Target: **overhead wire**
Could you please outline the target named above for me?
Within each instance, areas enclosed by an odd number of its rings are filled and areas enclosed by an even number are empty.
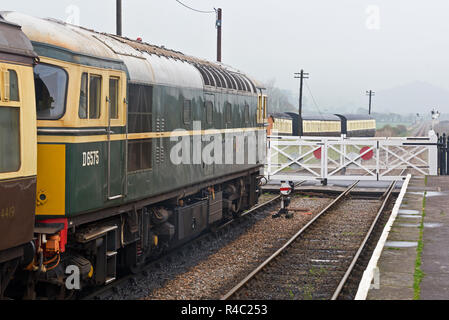
[[[305,83],[311,97],[320,115],[322,115],[322,113],[317,103],[316,102],[316,101],[309,86],[307,82],[303,82]]]
[[[174,0],[183,6],[189,9],[199,13],[204,13],[208,14],[212,13],[216,13],[216,12],[215,8],[214,11],[205,11],[196,9],[189,6],[178,0]]]

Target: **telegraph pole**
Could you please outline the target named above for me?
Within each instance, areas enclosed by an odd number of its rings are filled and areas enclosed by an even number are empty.
[[[220,62],[222,61],[222,55],[221,57],[222,49],[222,10],[223,9],[219,8],[217,10],[217,18],[216,22],[217,32],[217,61]]]
[[[122,0],[116,0],[116,33],[118,36],[122,36]]]
[[[369,96],[369,114],[371,114],[372,97],[373,96],[375,95],[375,91],[374,93],[371,89],[370,91],[366,91],[366,95]]]
[[[299,101],[298,120],[298,136],[301,136],[303,132],[302,119],[302,103],[303,81],[304,79],[308,79],[309,73],[306,73],[301,69],[300,73],[296,73],[294,74],[294,78],[298,79],[299,78],[300,79],[299,96]]]

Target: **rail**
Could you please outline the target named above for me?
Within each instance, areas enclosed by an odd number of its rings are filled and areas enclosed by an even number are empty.
[[[316,221],[322,216],[331,208],[337,204],[342,198],[349,194],[352,189],[357,185],[359,181],[357,181],[352,184],[322,210],[310,221],[295,234],[292,238],[273,254],[261,264],[246,277],[235,286],[227,293],[221,297],[221,300],[227,300],[233,296],[251,280],[262,270],[284,251],[287,248],[306,230]]]
[[[265,208],[275,204],[280,198],[280,196],[276,196],[266,201],[251,208],[235,218],[220,225],[209,232],[203,234],[180,247],[175,248],[167,252],[167,253],[143,266],[137,273],[131,273],[125,275],[111,283],[101,287],[91,288],[85,292],[80,292],[80,298],[83,300],[93,300],[106,295],[117,288],[127,283],[130,279],[135,278],[143,277],[145,273],[156,265],[175,256],[193,244],[203,241],[212,234],[222,232],[230,228],[232,224],[239,223],[243,218],[260,213]],[[300,182],[295,185],[298,186],[304,182]]]
[[[385,207],[390,199],[397,182],[398,181],[393,181],[389,186],[384,196],[384,200],[380,208],[377,213],[375,218],[370,227],[356,254],[340,282],[331,299],[332,300],[336,300],[339,296],[341,292],[356,264],[361,254],[373,232],[377,223],[385,208]]]

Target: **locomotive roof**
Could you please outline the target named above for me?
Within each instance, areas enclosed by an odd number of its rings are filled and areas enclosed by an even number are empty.
[[[23,62],[32,64],[34,60],[37,56],[29,40],[22,31],[20,26],[13,23],[6,21],[0,14],[0,56],[1,60]]]
[[[37,44],[45,44],[60,48],[89,57],[95,57],[113,62],[123,62],[129,74],[130,80],[135,82],[197,88],[212,87],[233,89],[246,92],[255,93],[260,85],[239,71],[223,64],[208,61],[186,55],[180,52],[119,36],[98,32],[53,19],[42,19],[15,12],[1,12],[5,19],[14,23],[21,25],[24,32],[36,47]]]
[[[344,120],[372,120],[374,119],[371,115],[365,114],[335,114]]]

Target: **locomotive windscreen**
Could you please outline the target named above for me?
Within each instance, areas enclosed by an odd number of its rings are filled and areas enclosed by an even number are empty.
[[[34,73],[36,96],[36,100],[37,118],[40,120],[55,120],[60,118],[64,115],[67,86],[67,81],[68,77],[66,72],[61,68],[44,64],[39,64],[34,69]]]

